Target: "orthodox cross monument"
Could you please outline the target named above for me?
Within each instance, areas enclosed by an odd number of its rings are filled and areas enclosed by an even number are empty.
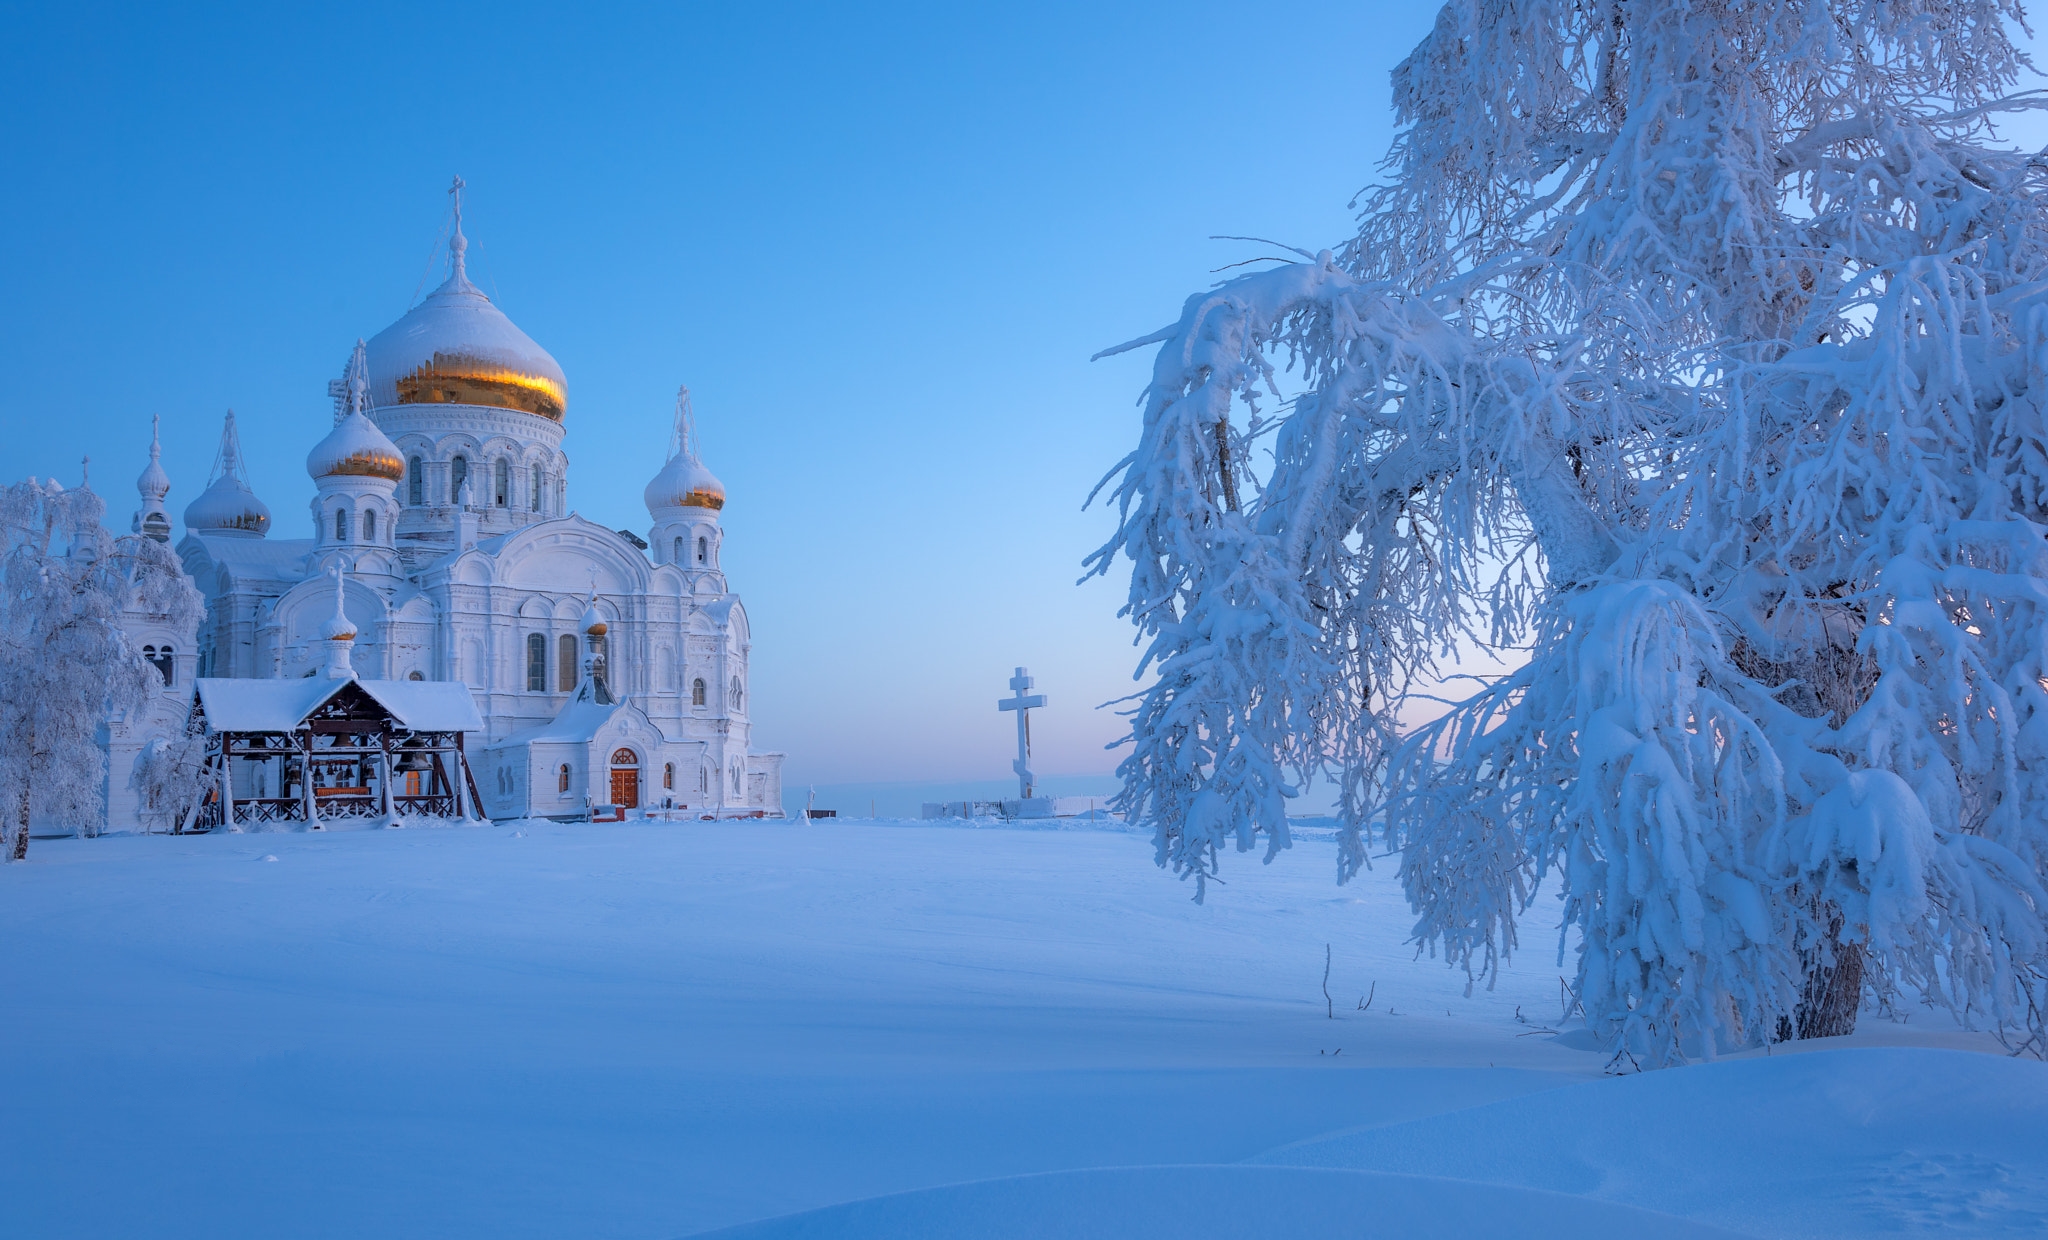
[[[1033,687],[1035,682],[1025,667],[1017,667],[1014,675],[1008,683],[1014,694],[1013,698],[999,699],[999,710],[1016,712],[1018,756],[1012,766],[1020,781],[1020,799],[1029,800],[1034,796],[1035,775],[1029,768],[1029,744],[1028,712],[1030,708],[1046,706],[1045,695],[1027,695],[1026,691]]]

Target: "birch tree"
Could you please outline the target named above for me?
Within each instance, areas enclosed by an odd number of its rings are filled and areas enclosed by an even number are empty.
[[[162,616],[181,628],[195,619],[201,602],[169,548],[141,535],[115,537],[103,528],[104,502],[87,487],[71,490],[33,478],[0,490],[0,813],[0,857],[25,860],[31,823],[39,821],[93,833],[103,820],[106,757],[99,735],[110,713],[140,709],[161,686],[161,675],[127,639],[120,624],[126,609]]]

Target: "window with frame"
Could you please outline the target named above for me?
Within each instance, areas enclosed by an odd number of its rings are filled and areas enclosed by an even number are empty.
[[[469,464],[465,456],[456,455],[451,463],[449,499],[451,503],[459,502],[462,489],[468,478]]]
[[[532,633],[527,636],[527,690],[534,692],[543,692],[546,688],[547,658],[546,639],[544,635],[539,633]]]
[[[576,686],[578,678],[578,664],[576,639],[573,635],[565,634],[558,637],[558,690],[565,692],[573,690]]]
[[[667,790],[673,790],[675,786],[674,776],[675,772],[673,763],[665,763],[663,770],[663,787]]]
[[[368,542],[375,542],[377,535],[376,511],[367,509],[363,514],[363,541]]]
[[[507,507],[509,502],[510,481],[509,462],[503,458],[499,458],[495,463],[493,478],[493,502],[496,507]]]
[[[565,795],[570,791],[571,779],[571,767],[566,763],[560,765],[558,775],[558,793]]]
[[[530,510],[537,513],[542,510],[544,489],[543,472],[541,466],[536,463],[531,468]]]
[[[678,535],[674,540],[672,562],[678,564],[684,563],[685,547],[685,539]]]
[[[696,562],[701,565],[708,564],[708,538],[700,535],[696,541]]]
[[[691,697],[693,706],[703,706],[707,704],[707,684],[702,678],[697,678],[692,681]]]
[[[348,541],[347,515],[345,510],[337,509],[334,514],[334,538],[338,541]]]
[[[417,507],[423,505],[425,492],[424,465],[420,456],[412,456],[409,461],[408,478],[408,504]]]

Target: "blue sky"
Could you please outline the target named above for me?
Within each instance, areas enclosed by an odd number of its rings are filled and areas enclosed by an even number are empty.
[[[1134,440],[1146,352],[1090,364],[1091,353],[1160,327],[1220,266],[1271,251],[1212,234],[1255,234],[1312,248],[1337,240],[1390,135],[1385,75],[1431,20],[1430,4],[800,7],[383,6],[7,9],[0,21],[0,139],[8,191],[0,196],[0,413],[11,475],[76,477],[81,454],[124,525],[153,412],[163,414],[175,514],[203,485],[223,409],[237,409],[257,484],[285,537],[306,534],[304,452],[326,428],[326,388],[356,339],[385,327],[439,278],[449,176],[466,178],[471,274],[567,371],[572,507],[610,527],[646,528],[640,488],[660,463],[676,384],[693,387],[706,459],[729,485],[727,564],[754,617],[756,743],[788,751],[791,784],[1006,779],[1013,728],[994,707],[1014,664],[1029,664],[1052,705],[1033,719],[1042,774],[1106,774],[1119,721],[1096,705],[1130,690],[1134,656],[1117,581],[1075,585],[1081,558],[1107,535],[1110,516],[1082,498]]]
[[[202,487],[223,410],[236,409],[257,485],[284,537],[306,535],[304,454],[327,424],[326,388],[357,337],[375,334],[439,277],[448,178],[465,177],[471,274],[570,376],[571,506],[606,525],[645,529],[640,488],[660,463],[676,384],[693,387],[706,459],[729,485],[727,564],[754,617],[757,744],[787,750],[792,783],[1006,778],[1013,730],[994,705],[1014,664],[1029,664],[1053,704],[1033,720],[1042,773],[1107,773],[1119,721],[1096,705],[1129,690],[1134,654],[1115,582],[1075,586],[1081,558],[1107,535],[1108,514],[1080,509],[1088,489],[1134,440],[1143,354],[1090,364],[1092,352],[1160,327],[1221,266],[1268,250],[1210,234],[1258,234],[1313,247],[1337,239],[1387,137],[1385,72],[1423,30],[1425,7],[1183,4],[1154,6],[670,7],[591,13],[582,6],[363,6],[10,10],[0,48],[7,193],[0,196],[0,411],[11,475],[77,476],[81,454],[125,526],[153,412],[163,414],[174,515]]]

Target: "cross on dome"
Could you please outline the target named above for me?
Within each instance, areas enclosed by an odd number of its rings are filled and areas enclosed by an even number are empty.
[[[334,612],[320,630],[321,639],[331,641],[352,641],[357,635],[357,630],[346,614],[342,566],[337,562],[330,571],[334,585]]]
[[[333,430],[314,447],[307,457],[308,474],[316,480],[341,477],[370,477],[394,483],[404,476],[405,465],[400,451],[371,420],[365,343],[359,339],[338,385],[329,388],[341,392],[342,409]]]
[[[722,482],[705,467],[699,458],[690,391],[686,385],[678,388],[668,462],[643,491],[643,499],[651,514],[659,519],[664,511],[682,508],[721,510],[726,500],[726,492]]]
[[[449,244],[451,267],[450,284],[467,285],[465,257],[467,242],[462,230],[462,207],[461,192],[467,183],[457,173],[453,178],[448,192],[453,202],[453,228]]]

